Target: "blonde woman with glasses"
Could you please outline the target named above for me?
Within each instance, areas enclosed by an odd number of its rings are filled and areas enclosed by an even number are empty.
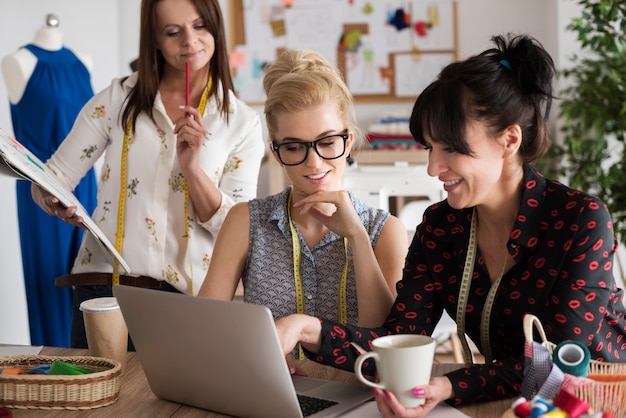
[[[357,129],[351,117],[353,104],[352,97],[339,72],[315,51],[291,50],[282,54],[266,73],[263,84],[266,93],[265,112],[272,155],[283,167],[292,185],[279,194],[238,204],[231,209],[218,236],[211,263],[199,296],[232,300],[241,277],[243,282],[245,302],[267,305],[276,319],[296,312],[332,319],[344,323],[375,326],[383,323],[396,294],[395,285],[401,276],[408,245],[405,228],[399,219],[385,211],[369,207],[349,192],[342,189],[342,176],[351,152],[357,144]]]

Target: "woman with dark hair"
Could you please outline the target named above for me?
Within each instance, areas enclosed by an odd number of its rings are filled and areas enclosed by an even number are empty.
[[[87,347],[79,304],[86,299],[111,295],[111,285],[117,283],[197,294],[208,268],[215,239],[227,212],[235,203],[256,197],[259,169],[265,148],[259,115],[234,95],[228,60],[223,19],[218,0],[143,0],[141,7],[140,42],[137,71],[128,77],[114,81],[84,106],[71,132],[47,163],[71,190],[99,158],[103,158],[98,195],[98,205],[92,217],[129,264],[133,277],[114,273],[109,257],[90,234],[86,234],[71,274],[57,279],[57,285],[74,286],[72,347]],[[46,212],[80,227],[82,219],[74,216],[75,208],[63,208],[55,198],[34,185],[33,198]]]
[[[626,326],[623,291],[615,285],[612,268],[617,245],[606,205],[595,197],[543,177],[530,165],[550,147],[546,124],[553,96],[551,84],[556,71],[551,57],[537,41],[526,35],[492,38],[497,47],[444,68],[436,80],[422,92],[415,103],[410,126],[413,137],[429,151],[428,173],[441,179],[448,198],[428,208],[412,242],[394,306],[382,327],[366,329],[302,315],[292,315],[276,322],[285,353],[299,342],[310,359],[352,371],[357,354],[350,342],[369,348],[376,337],[398,333],[431,334],[444,310],[456,320],[458,332],[465,349],[466,367],[433,379],[426,386],[414,388],[413,394],[426,400],[424,405],[407,411],[392,393],[375,390],[378,407],[384,416],[422,417],[440,401],[457,404],[519,396],[524,370],[523,351],[524,347],[523,316],[530,312],[540,319],[551,342],[574,340],[587,345],[593,359],[614,362],[624,361]],[[486,359],[485,364],[474,364],[464,334],[472,339]]]

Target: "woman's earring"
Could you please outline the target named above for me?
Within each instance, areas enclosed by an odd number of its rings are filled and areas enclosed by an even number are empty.
[[[355,162],[355,161],[351,155],[351,153],[349,153],[347,157],[347,162],[349,166],[350,164],[350,166],[354,164]]]

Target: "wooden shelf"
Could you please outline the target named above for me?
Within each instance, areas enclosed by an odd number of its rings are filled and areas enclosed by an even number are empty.
[[[420,149],[412,149],[408,150],[362,150],[354,153],[354,159],[360,164],[394,164],[398,163],[419,164],[427,164],[428,160],[428,151]]]

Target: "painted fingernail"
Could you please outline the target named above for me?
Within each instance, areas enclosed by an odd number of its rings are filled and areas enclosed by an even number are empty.
[[[387,400],[390,400],[391,399],[390,392],[386,390],[385,389],[384,394]]]
[[[374,396],[376,396],[380,395],[380,390],[378,388],[374,388],[372,389],[373,391]]]
[[[412,392],[415,396],[421,397],[425,395],[425,390],[422,388],[414,388]]]

